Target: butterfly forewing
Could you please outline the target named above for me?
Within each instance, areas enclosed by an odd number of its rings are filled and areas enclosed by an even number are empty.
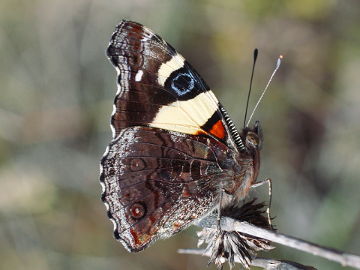
[[[118,90],[115,99],[115,108],[111,122],[113,130],[113,138],[117,137],[121,129],[132,126],[150,126],[190,134],[208,133],[225,142],[228,138],[228,131],[222,114],[219,110],[219,102],[204,81],[185,59],[160,37],[145,27],[137,23],[124,21],[117,26],[106,53],[118,72]]]

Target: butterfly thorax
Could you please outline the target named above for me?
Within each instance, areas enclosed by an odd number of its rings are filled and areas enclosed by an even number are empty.
[[[260,164],[260,151],[263,139],[259,123],[257,121],[253,128],[244,128],[241,134],[242,139],[244,147],[243,151],[236,151],[232,154],[234,154],[232,167],[230,171],[234,173],[230,181],[226,179],[226,184],[224,184],[224,188],[226,193],[233,196],[234,198],[239,200],[245,198],[248,193],[250,188],[256,181],[259,172]]]

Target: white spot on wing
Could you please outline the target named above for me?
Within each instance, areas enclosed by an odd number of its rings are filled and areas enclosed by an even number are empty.
[[[111,218],[109,219],[112,221],[113,225],[113,231],[116,231],[117,229],[117,225],[115,220]]]
[[[103,156],[107,156],[109,152],[109,146],[107,146],[103,155]]]
[[[118,82],[117,85],[117,90],[116,95],[119,95],[121,91],[121,86]],[[117,78],[119,78],[121,72],[119,68],[117,67],[115,67],[117,75]]]
[[[110,126],[112,133],[112,137],[114,138],[116,134],[115,128],[111,123]]]
[[[177,54],[171,58],[168,62],[162,64],[159,69],[158,72],[158,83],[163,86],[166,80],[171,74],[173,72],[183,67],[185,59],[179,54]]]
[[[102,190],[102,193],[104,193],[106,189],[105,185],[101,180],[100,182]]]
[[[121,91],[121,87],[118,83],[116,94],[117,95],[119,95]]]
[[[100,166],[100,176],[103,172],[103,167],[101,163]]]
[[[105,202],[104,204],[107,212],[108,210],[109,212],[110,208],[109,204]]]
[[[135,77],[135,81],[137,81],[137,82],[141,81],[143,75],[143,71],[142,70],[138,70],[138,71]]]

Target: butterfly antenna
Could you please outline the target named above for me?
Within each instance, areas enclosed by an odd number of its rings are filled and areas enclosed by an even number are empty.
[[[281,59],[282,61],[283,57],[284,56],[280,55],[277,60],[275,68],[271,76],[266,85],[266,86],[257,102],[252,112],[246,125],[246,127],[248,126],[258,106],[267,90],[275,74],[279,68],[281,64]]]
[[[248,110],[249,102],[252,86],[253,79],[255,66],[258,54],[258,50],[256,47],[253,54],[253,62],[251,75],[249,89],[247,99],[245,113],[244,119],[243,128],[245,128],[245,126],[247,115]]]

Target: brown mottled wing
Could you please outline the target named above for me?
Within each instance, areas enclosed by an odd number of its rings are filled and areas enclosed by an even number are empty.
[[[215,205],[218,195],[218,182],[225,179],[232,173],[224,167],[228,166],[232,162],[226,157],[229,153],[225,146],[214,139],[172,132],[155,128],[139,127],[132,127],[121,130],[117,139],[111,143],[101,162],[102,167],[101,180],[103,191],[102,199],[107,206],[109,218],[113,221],[115,237],[122,242],[129,251],[140,251],[159,238],[166,238],[190,225],[193,221],[200,218],[209,212]],[[222,160],[227,160],[227,165],[222,165]]]

